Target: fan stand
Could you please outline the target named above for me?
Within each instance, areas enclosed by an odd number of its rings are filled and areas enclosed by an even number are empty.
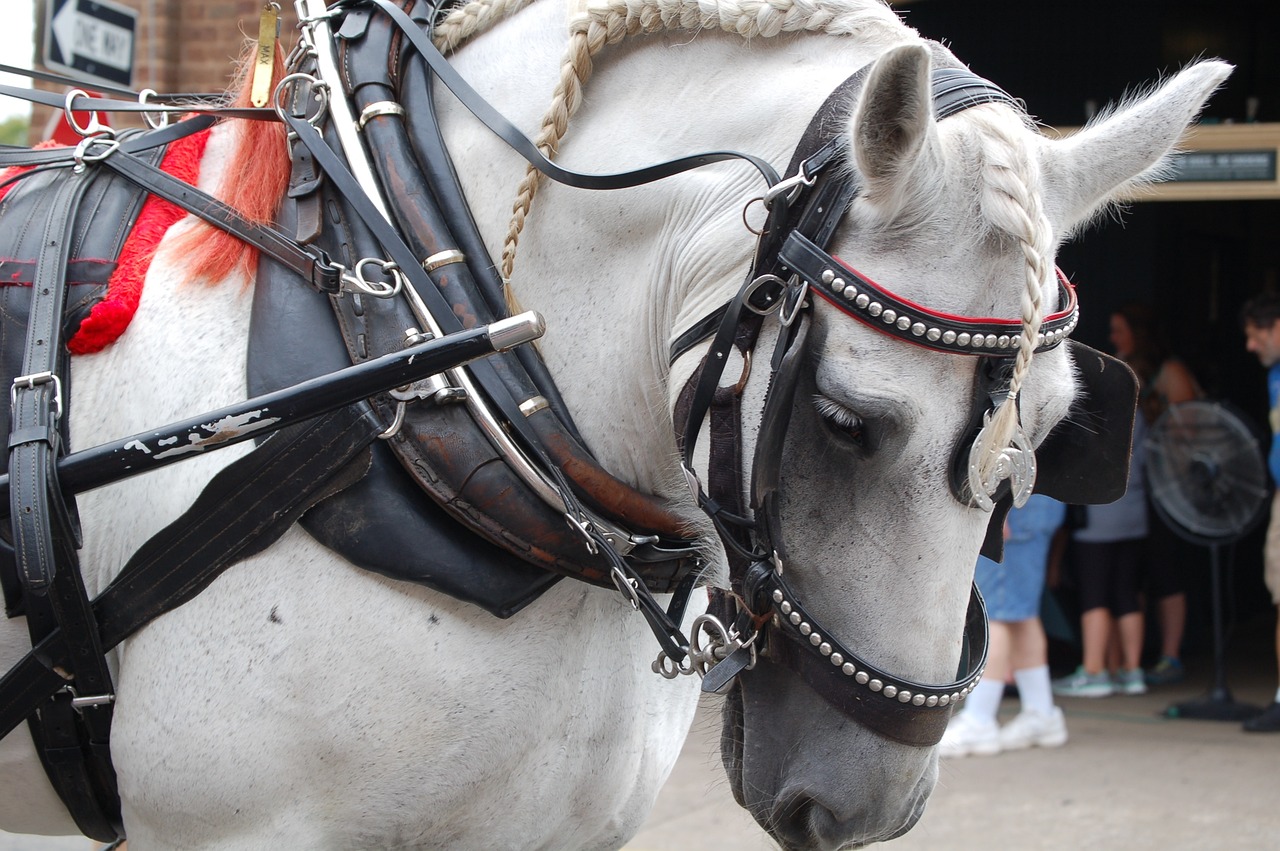
[[[1212,687],[1205,697],[1169,706],[1164,711],[1164,716],[1170,718],[1241,722],[1257,715],[1263,710],[1256,706],[1236,701],[1227,685],[1225,665],[1225,643],[1223,626],[1222,573],[1220,562],[1221,543],[1210,543],[1210,571],[1213,630],[1214,677]]]

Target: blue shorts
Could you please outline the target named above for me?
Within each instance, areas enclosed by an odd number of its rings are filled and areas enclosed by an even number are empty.
[[[1048,540],[1025,542],[1006,541],[1004,563],[996,563],[984,557],[979,557],[975,571],[975,580],[985,600],[989,618],[994,621],[1015,622],[1038,616],[1045,582]],[[1033,552],[1021,552],[1025,548]]]

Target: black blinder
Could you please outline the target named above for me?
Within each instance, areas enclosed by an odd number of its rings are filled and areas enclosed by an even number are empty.
[[[1071,411],[1044,440],[1036,452],[1038,472],[1034,490],[1065,503],[1081,505],[1110,503],[1120,498],[1126,491],[1139,386],[1137,377],[1123,361],[1069,339],[1065,344],[1078,372],[1079,392]]]
[[[1069,339],[1064,342],[1077,371],[1079,390],[1070,413],[1055,427],[1036,450],[1037,471],[1034,491],[1071,505],[1104,504],[1118,500],[1126,490],[1139,385],[1136,376],[1123,361]],[[983,413],[992,407],[992,391],[997,392],[1002,380],[1000,361],[980,363],[970,420],[953,456],[951,487],[957,498],[967,502],[967,453],[981,425]],[[993,496],[995,504],[980,554],[998,562],[1003,558],[1003,524],[1013,503],[1007,480]]]

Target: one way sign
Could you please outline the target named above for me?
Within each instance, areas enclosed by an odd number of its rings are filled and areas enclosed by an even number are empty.
[[[44,46],[44,64],[50,68],[90,82],[94,81],[128,88],[132,86],[134,48],[138,14],[135,10],[107,0],[48,0]]]

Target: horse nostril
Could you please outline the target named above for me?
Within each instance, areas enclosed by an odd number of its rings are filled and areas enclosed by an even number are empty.
[[[780,797],[769,826],[774,839],[785,849],[804,849],[808,851],[835,851],[861,847],[900,836],[908,831],[922,815],[927,793],[917,789],[915,794],[909,795],[900,808],[881,809],[874,806],[842,818],[810,794],[798,792]]]
[[[816,851],[834,851],[845,847],[859,832],[851,825],[840,821],[829,809],[808,794],[798,793],[787,797],[777,811],[777,816],[774,821],[774,836],[784,848],[809,849]]]

